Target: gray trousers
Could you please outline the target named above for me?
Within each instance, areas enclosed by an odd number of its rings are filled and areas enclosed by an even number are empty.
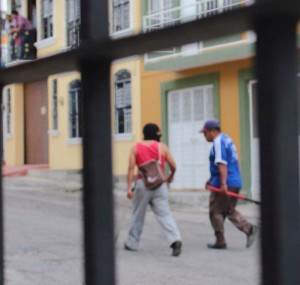
[[[124,244],[128,247],[133,250],[138,250],[138,247],[144,223],[145,216],[148,204],[149,204],[157,219],[163,229],[169,243],[171,244],[176,241],[181,240],[181,236],[175,221],[169,207],[168,194],[168,187],[164,182],[157,190],[148,190],[141,179],[137,179],[133,200],[133,211],[131,225],[126,243]]]

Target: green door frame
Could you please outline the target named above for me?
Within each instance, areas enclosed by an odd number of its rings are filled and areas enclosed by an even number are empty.
[[[240,161],[244,192],[251,197],[251,193],[250,189],[251,183],[251,159],[250,136],[250,129],[249,102],[248,85],[250,81],[256,79],[255,75],[254,68],[248,68],[246,69],[241,69],[238,74],[239,78],[239,97],[240,119],[240,134],[241,156]]]

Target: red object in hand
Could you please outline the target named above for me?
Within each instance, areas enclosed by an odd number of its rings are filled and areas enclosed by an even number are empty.
[[[259,201],[257,201],[246,197],[246,196],[236,193],[228,191],[227,192],[226,194],[229,196],[234,197],[235,197],[235,198],[247,201],[260,205],[262,203]],[[222,193],[221,189],[211,186],[206,187],[211,191]]]

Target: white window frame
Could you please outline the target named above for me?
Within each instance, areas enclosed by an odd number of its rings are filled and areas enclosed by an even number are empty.
[[[115,121],[115,132],[114,138],[124,140],[128,140],[132,138],[132,100],[132,76],[130,71],[126,69],[123,69],[116,72],[114,76],[114,99]],[[124,132],[119,132],[119,112],[123,112],[124,120]],[[126,73],[130,76],[122,80],[117,78],[121,75]],[[124,92],[128,86],[128,84],[130,89],[129,94]],[[122,90],[120,89],[124,90],[118,95],[118,90]],[[118,88],[118,85],[123,85],[123,88]],[[121,96],[119,99],[116,97]],[[126,118],[126,113],[128,113]],[[127,125],[130,124],[130,126]],[[128,88],[127,91],[128,93]]]
[[[113,1],[115,0],[110,0],[110,34],[112,38],[117,38],[127,36],[133,34],[133,0],[128,0],[129,4],[129,27],[125,29],[121,29],[120,31],[114,31],[114,10]]]
[[[80,112],[80,108],[82,109],[82,98],[79,98],[81,91],[82,93],[81,80],[77,79],[75,80],[74,80],[69,83],[68,94],[68,118],[69,132],[69,136],[68,143],[71,143],[75,138],[75,142],[82,138],[81,134],[82,134],[82,123],[82,118],[79,117],[82,116],[82,110]],[[72,120],[74,115],[72,110],[71,107],[71,92],[74,92],[75,89],[77,89],[76,107],[75,114],[76,118],[75,131],[75,135],[74,137],[72,133],[73,127]],[[76,85],[74,84],[78,84],[80,85],[76,88],[72,87],[72,85]],[[81,106],[80,103],[80,99],[81,101]]]
[[[85,1],[83,0],[66,0],[65,3],[64,7],[65,11],[65,20],[64,24],[65,36],[65,46],[64,50],[68,50],[73,48],[77,48],[79,45],[79,40],[81,39],[78,39],[78,45],[73,45],[69,43],[68,31],[69,21],[69,17],[68,2],[71,1],[78,1],[79,9],[79,22],[78,26],[80,27],[81,22],[81,18],[80,3],[81,1]],[[75,18],[73,22],[77,20]],[[76,28],[76,25],[75,26]]]
[[[43,38],[42,37],[42,29],[43,27],[42,14],[43,0],[38,0],[37,13],[37,35],[38,41],[34,44],[37,49],[40,49],[48,47],[54,44],[55,44],[55,20],[54,22],[55,16],[55,12],[56,0],[52,0],[53,9],[52,14],[53,24],[53,28],[52,33],[53,33],[51,37]]]
[[[41,38],[41,31],[42,23],[41,19],[42,15],[41,13],[42,5],[42,1],[44,0],[36,0],[38,1],[37,10],[37,41],[34,45],[38,50],[41,49],[49,47],[55,44],[56,43],[55,36],[55,28],[53,25],[53,36],[48,38],[44,39]],[[52,0],[53,2],[53,19],[55,19],[55,10],[54,8],[56,4],[56,0]]]

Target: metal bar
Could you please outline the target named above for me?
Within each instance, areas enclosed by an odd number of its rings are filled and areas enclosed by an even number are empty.
[[[298,98],[296,84],[296,65],[297,61],[296,48],[296,31],[297,19],[285,13],[281,15],[258,18],[256,22],[257,42],[257,52],[258,98],[260,145],[262,205],[262,269],[263,285],[300,285],[300,273],[299,269],[300,259],[300,243],[299,172],[298,149]]]
[[[108,23],[103,17],[98,14],[98,21],[102,24],[94,23],[91,19],[91,15],[103,10],[101,1],[98,1],[95,12],[84,0],[81,4],[88,8],[81,9],[83,22],[88,20],[90,26],[94,25],[92,29],[80,33],[82,35],[92,33],[93,34],[84,38],[82,42],[82,47],[76,50],[71,51],[51,56],[28,63],[26,63],[0,70],[0,83],[5,84],[20,82],[35,81],[57,73],[74,70],[78,70],[78,62],[80,58],[93,60],[107,58],[113,60],[135,55],[143,54],[155,50],[191,43],[242,32],[253,29],[253,18],[260,15],[276,15],[288,8],[291,9],[290,15],[300,15],[300,9],[295,8],[296,5],[284,5],[284,7],[276,5],[278,1],[266,4],[256,5],[246,7],[186,23],[156,31],[115,40],[109,39],[108,33],[104,36],[100,36],[96,31],[98,26],[108,28],[102,23]]]
[[[111,62],[109,58],[99,61],[92,56],[81,60],[80,67],[83,90],[83,160],[84,168],[83,172],[84,190],[84,237],[85,259],[85,284],[92,285],[115,285],[114,255],[114,244],[113,197],[112,168],[111,134],[110,81],[110,66]],[[82,29],[81,33],[83,41],[91,41],[100,40],[108,37],[108,25],[103,25],[103,23],[108,23],[108,12],[107,1],[89,0],[81,1],[82,21]]]
[[[4,285],[4,233],[4,227],[3,223],[4,217],[3,219],[4,214],[3,201],[3,186],[2,175],[0,175],[0,285]],[[0,85],[0,95],[1,93],[0,101],[0,105],[1,109],[0,114],[0,162],[2,166],[3,160],[3,113],[2,109],[3,95],[3,87],[4,86]]]
[[[111,128],[110,123],[111,119],[110,104],[110,86],[109,82],[110,78],[110,61],[105,62],[83,62],[81,70],[83,87],[84,133],[83,141],[84,161],[84,225],[85,247],[85,276],[86,284],[91,285],[114,285],[114,249],[113,226],[113,202],[112,166],[111,143]]]

